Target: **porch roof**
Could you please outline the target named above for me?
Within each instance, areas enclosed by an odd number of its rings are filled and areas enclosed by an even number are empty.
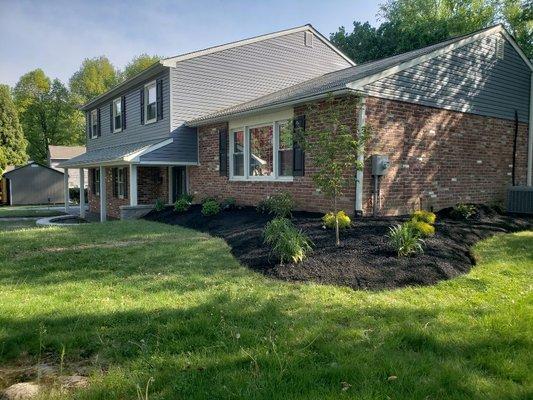
[[[106,165],[133,163],[138,163],[140,156],[144,155],[168,145],[173,142],[172,137],[164,140],[156,140],[126,144],[89,151],[78,156],[60,163],[57,167],[64,168],[79,168]]]

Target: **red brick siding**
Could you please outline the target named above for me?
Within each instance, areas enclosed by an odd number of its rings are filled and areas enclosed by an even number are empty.
[[[506,188],[511,182],[513,142],[515,123],[511,121],[427,107],[409,103],[373,98],[367,98],[366,123],[373,128],[373,138],[367,147],[364,180],[363,202],[366,214],[372,211],[372,182],[370,154],[388,154],[392,167],[382,179],[380,187],[382,214],[404,214],[421,207],[439,209],[461,202],[488,203],[504,200]],[[525,184],[527,167],[527,124],[520,124],[517,146],[517,184]]]
[[[227,126],[224,124],[218,124],[199,128],[199,166],[193,166],[189,168],[189,191],[195,195],[196,201],[206,197],[217,197],[221,199],[234,196],[238,204],[249,205],[255,205],[263,199],[272,194],[283,190],[291,193],[297,202],[297,208],[312,211],[322,211],[332,209],[331,202],[316,190],[312,180],[314,169],[312,161],[312,154],[306,153],[306,172],[304,177],[294,177],[294,182],[245,182],[231,181],[226,177],[219,175],[219,156],[218,129]],[[354,183],[352,183],[339,203],[341,207],[351,212],[354,208]],[[351,103],[352,112],[345,116],[345,123],[356,129],[357,123],[356,98]],[[306,126],[310,129],[317,129],[320,123],[319,119],[316,115],[310,114],[306,116]],[[296,116],[306,113],[308,107],[300,107],[294,111]],[[348,174],[353,177],[355,172]]]
[[[168,167],[138,167],[138,204],[154,204],[157,198],[161,199],[166,203],[168,200]],[[113,196],[112,167],[106,167],[106,191],[107,215],[111,218],[120,218],[120,206],[130,204],[129,198],[123,199]],[[88,191],[89,205],[89,212],[100,213],[100,196],[93,195],[92,186],[92,176],[91,169],[89,169],[89,187]],[[127,180],[129,183],[129,170],[127,170]]]
[[[373,137],[366,150],[363,196],[364,213],[369,214],[372,209],[372,183],[370,154],[388,154],[392,167],[381,182],[381,213],[386,215],[403,214],[422,207],[438,209],[461,202],[487,203],[503,200],[506,186],[511,182],[511,173],[514,121],[505,120],[427,107],[403,102],[386,100],[369,97],[367,101],[366,124],[373,129]],[[331,209],[331,202],[315,190],[311,177],[314,171],[312,154],[306,153],[306,176],[295,177],[293,182],[232,182],[226,177],[219,176],[218,131],[224,124],[199,127],[199,156],[200,166],[189,167],[189,189],[199,199],[206,197],[235,197],[239,204],[254,205],[267,196],[279,190],[289,191],[297,201],[299,208],[311,211],[325,211]],[[527,163],[527,124],[520,124],[517,157],[517,184],[525,184]],[[320,125],[319,118],[305,106],[295,108],[295,115],[306,114],[307,129],[316,130]],[[350,184],[340,202],[340,207],[352,213],[354,208],[354,179]],[[356,99],[342,120],[355,130],[357,122]],[[354,171],[347,171],[348,178],[354,177]]]

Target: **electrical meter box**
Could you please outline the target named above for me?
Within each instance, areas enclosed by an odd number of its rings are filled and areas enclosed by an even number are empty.
[[[372,162],[372,175],[378,176],[385,175],[386,171],[389,169],[390,165],[389,161],[388,156],[375,154],[371,156]]]

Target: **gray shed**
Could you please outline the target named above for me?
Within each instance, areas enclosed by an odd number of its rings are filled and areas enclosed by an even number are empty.
[[[64,203],[64,173],[35,162],[30,163],[7,172],[3,176],[7,184],[8,196],[9,204],[14,205],[45,204],[50,203]]]

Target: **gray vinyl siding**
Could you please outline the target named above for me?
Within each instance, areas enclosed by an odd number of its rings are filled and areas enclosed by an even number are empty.
[[[64,176],[61,172],[35,164],[33,164],[10,172],[7,176],[9,179],[11,187],[11,192],[12,205],[44,204],[51,203],[60,203],[64,202]]]
[[[494,34],[386,78],[380,80],[366,87],[368,95],[416,103],[434,107],[466,112],[480,115],[514,120],[517,109],[520,122],[527,122],[529,115],[529,98],[531,71],[508,41],[499,34]],[[504,44],[503,60],[496,56],[496,40],[501,40]]]
[[[141,162],[150,162],[173,163],[177,162],[190,163],[197,163],[198,147],[196,129],[194,128],[183,127],[172,135],[174,142],[159,149],[151,152],[140,158]]]
[[[324,74],[352,66],[346,60],[315,36],[313,40],[313,47],[306,46],[304,40],[304,32],[302,31],[225,50],[180,62],[171,70],[173,111],[171,126],[173,131],[180,128],[185,121],[234,105],[247,101]]]
[[[97,138],[92,139],[88,136],[87,143],[87,151],[95,150],[110,147],[120,146],[126,144],[149,141],[160,138],[165,139],[170,136],[170,101],[169,72],[167,69],[165,72],[154,76],[146,80],[141,84],[122,93],[116,95],[113,99],[126,95],[126,129],[120,132],[114,133],[110,131],[110,105],[113,100],[108,100],[93,107],[101,109],[101,136]],[[163,119],[153,123],[141,125],[141,117],[140,104],[140,91],[145,84],[161,78],[163,79]]]

